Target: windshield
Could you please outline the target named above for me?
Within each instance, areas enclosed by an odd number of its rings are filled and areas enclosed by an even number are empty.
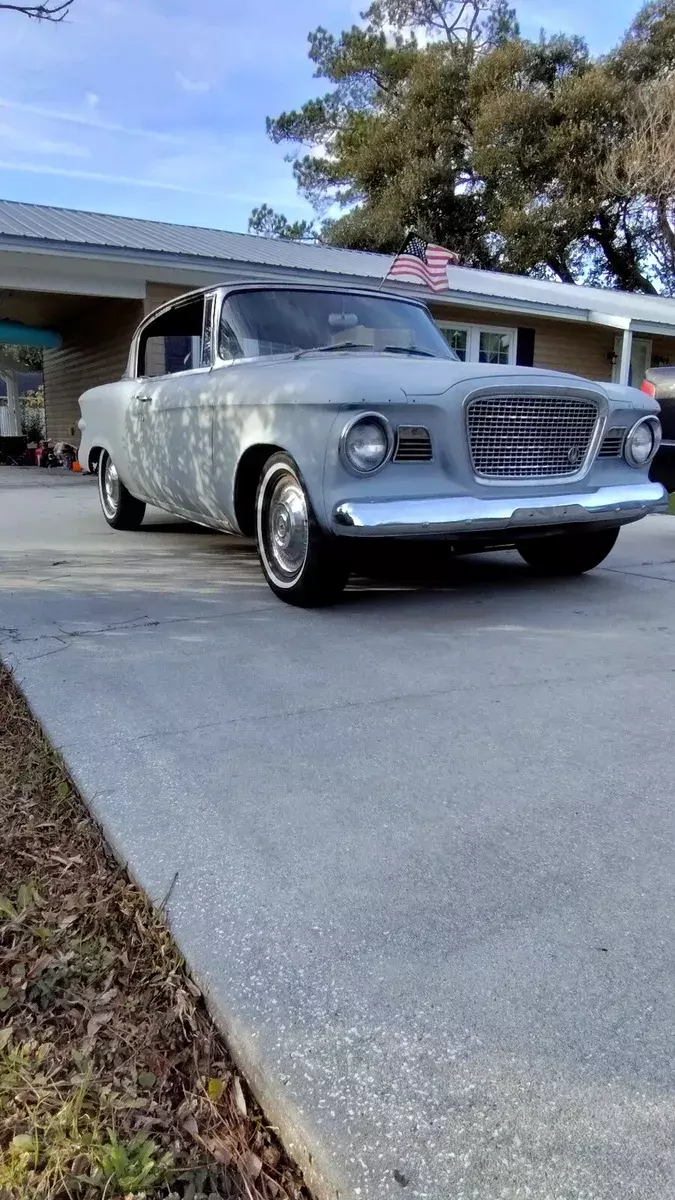
[[[220,357],[226,360],[303,351],[372,349],[376,351],[421,354],[447,359],[456,357],[443,338],[426,309],[415,304],[383,296],[285,288],[242,291],[227,298],[222,311],[219,344]]]

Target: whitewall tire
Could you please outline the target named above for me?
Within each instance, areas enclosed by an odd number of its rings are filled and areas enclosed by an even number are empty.
[[[340,539],[326,535],[319,527],[312,510],[310,501],[296,465],[289,455],[277,452],[265,464],[259,482],[256,500],[256,534],[259,557],[266,581],[274,593],[288,604],[304,607],[324,606],[335,602],[345,587],[349,574],[347,559]]]

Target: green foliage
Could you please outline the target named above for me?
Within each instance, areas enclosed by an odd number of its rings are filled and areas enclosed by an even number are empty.
[[[140,1134],[134,1137],[125,1147],[113,1134],[101,1148],[98,1154],[98,1163],[101,1174],[101,1189],[106,1195],[114,1184],[112,1195],[117,1191],[125,1196],[139,1194],[144,1195],[166,1179],[172,1164],[172,1156],[168,1153],[161,1154],[156,1143]]]
[[[285,215],[276,213],[270,206],[265,204],[253,209],[248,223],[248,232],[266,237],[300,241],[305,240],[312,241],[317,239],[312,223],[304,221],[290,222]]]
[[[325,219],[321,239],[340,245],[393,252],[408,227],[457,251],[465,264],[645,291],[675,291],[673,255],[660,252],[668,232],[645,197],[612,184],[606,166],[633,128],[635,83],[675,71],[675,0],[656,0],[642,9],[614,53],[594,60],[581,37],[558,34],[529,41],[520,37],[514,11],[502,0],[473,0],[466,5],[449,0],[376,0],[363,15],[364,23],[335,36],[321,26],[309,35],[309,56],[330,90],[299,108],[267,121],[271,139],[296,145],[293,167],[299,191]],[[282,217],[278,237],[289,224]]]
[[[0,358],[13,365],[19,370],[28,371],[37,371],[42,370],[43,362],[42,350],[37,347],[18,345],[0,344]]]

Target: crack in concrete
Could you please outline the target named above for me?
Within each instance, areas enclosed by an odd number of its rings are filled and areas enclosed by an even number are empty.
[[[454,686],[444,689],[399,693],[388,696],[362,700],[337,701],[332,704],[320,706],[316,705],[265,713],[258,713],[204,722],[193,726],[153,731],[139,735],[131,740],[135,743],[144,740],[198,733],[211,729],[227,727],[247,722],[258,724],[264,721],[283,721],[288,719],[347,710],[383,707],[411,701],[440,699],[446,696],[480,691],[479,685]],[[554,679],[528,679],[492,684],[492,691],[501,689],[509,692],[517,689],[544,686],[552,687],[578,682],[576,674]],[[622,669],[594,677],[597,682],[608,682],[621,679],[626,671]],[[641,668],[644,675],[663,675],[675,672],[675,667]]]
[[[221,620],[229,621],[238,617],[255,615],[269,611],[277,605],[273,600],[268,603],[243,609],[215,614],[193,615],[182,617],[152,619],[147,615],[141,618],[129,619],[122,622],[107,623],[95,628],[67,630],[58,625],[54,628],[59,632],[46,632],[33,636],[22,633],[18,627],[0,627],[0,644],[7,643],[17,645],[55,641],[61,643],[56,647],[38,654],[29,655],[28,661],[35,661],[63,652],[73,640],[117,632],[132,632],[138,630],[151,629],[183,623],[192,623],[196,624]]]

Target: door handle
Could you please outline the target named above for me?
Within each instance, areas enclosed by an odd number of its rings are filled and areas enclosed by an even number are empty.
[[[140,393],[136,393],[134,397],[136,401],[144,403],[150,403],[152,400],[152,396]]]

